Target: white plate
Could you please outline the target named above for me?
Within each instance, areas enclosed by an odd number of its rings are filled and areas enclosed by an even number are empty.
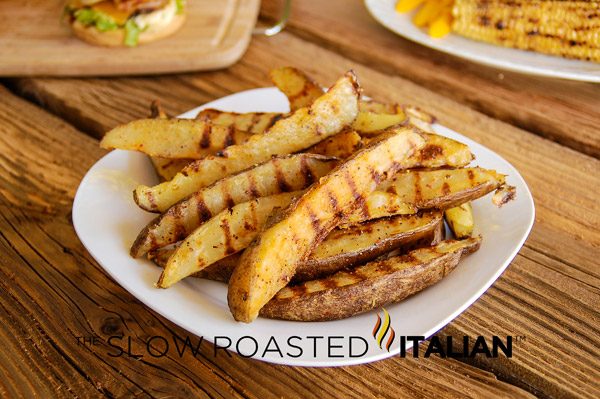
[[[455,34],[450,34],[440,39],[431,38],[427,33],[413,24],[412,19],[413,13],[399,13],[394,10],[396,0],[365,0],[366,7],[374,18],[385,27],[410,40],[434,49],[486,65],[513,71],[535,75],[591,82],[600,82],[600,64],[586,61],[573,60],[526,51],[498,46],[468,39]]]
[[[80,184],[73,204],[73,222],[77,233],[85,247],[104,269],[122,286],[144,303],[168,319],[207,341],[214,342],[215,336],[229,336],[235,344],[240,337],[252,335],[263,349],[273,335],[285,356],[270,352],[264,357],[257,355],[261,360],[275,363],[303,366],[332,366],[358,364],[384,359],[399,352],[399,336],[430,336],[456,317],[471,304],[499,277],[523,244],[533,224],[534,210],[532,198],[525,182],[511,165],[493,152],[461,135],[441,126],[434,126],[437,132],[469,144],[480,165],[509,175],[508,182],[517,187],[517,200],[500,209],[493,206],[489,196],[473,203],[478,232],[484,237],[481,249],[461,262],[457,269],[438,284],[402,302],[387,307],[397,337],[389,352],[379,348],[371,334],[377,317],[376,311],[339,321],[306,323],[271,320],[261,318],[250,324],[236,323],[230,315],[226,299],[226,286],[221,283],[190,278],[165,291],[154,287],[160,273],[159,268],[145,260],[131,258],[127,253],[139,230],[155,216],[142,211],[132,201],[132,191],[138,183],[150,185],[157,183],[151,164],[145,154],[116,150],[101,158],[88,172]],[[181,117],[194,117],[201,108],[210,107],[240,112],[257,111],[287,112],[287,99],[276,88],[264,88],[242,92],[228,96],[186,113]],[[368,350],[363,356],[335,358],[328,355],[326,340],[317,339],[317,351],[314,357],[313,340],[307,336],[361,336],[365,342],[354,339],[354,354],[360,353],[368,344]],[[287,356],[287,352],[295,356],[297,350],[287,346],[287,338],[299,335],[303,340],[292,339],[291,343],[302,347],[304,354],[299,357]],[[246,337],[240,347],[242,354],[249,354],[254,344]],[[347,340],[344,349],[334,349],[332,355],[349,350]],[[337,344],[344,339],[332,338],[332,345]]]

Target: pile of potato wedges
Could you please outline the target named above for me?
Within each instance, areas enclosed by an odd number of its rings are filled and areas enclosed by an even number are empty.
[[[249,323],[259,316],[298,321],[332,320],[348,317],[401,300],[441,280],[456,267],[462,257],[478,249],[482,238],[473,235],[474,223],[471,202],[495,190],[493,201],[500,206],[515,197],[515,189],[506,184],[504,175],[479,167],[468,166],[475,158],[466,144],[432,133],[433,117],[414,106],[393,104],[366,99],[353,71],[346,72],[327,91],[299,70],[289,67],[271,70],[272,81],[289,98],[290,112],[285,114],[265,112],[235,113],[206,108],[194,119],[170,119],[156,102],[151,106],[151,117],[122,125],[107,133],[101,142],[103,148],[139,151],[149,155],[162,183],[151,187],[139,185],[132,195],[138,207],[158,215],[139,234],[130,251],[133,258],[147,257],[164,269],[156,285],[165,289],[190,276],[227,282],[229,307],[235,320]],[[445,222],[454,237],[446,237]]]

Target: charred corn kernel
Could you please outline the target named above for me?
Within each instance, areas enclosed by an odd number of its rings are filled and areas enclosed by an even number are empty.
[[[404,13],[409,12],[413,10],[423,3],[426,0],[399,0],[396,4],[396,11],[400,13]]]
[[[440,10],[439,9],[440,5],[437,1],[428,0],[419,10],[416,14],[413,20],[414,24],[419,27],[425,26],[429,23],[436,18]]]
[[[509,2],[498,0],[456,0],[452,11],[454,19],[452,25],[452,31],[472,39],[504,46],[562,56],[600,62],[600,1],[516,0]]]
[[[452,16],[448,13],[447,13],[440,16],[435,20],[431,24],[429,28],[429,35],[434,38],[440,38],[446,36],[451,30]]]

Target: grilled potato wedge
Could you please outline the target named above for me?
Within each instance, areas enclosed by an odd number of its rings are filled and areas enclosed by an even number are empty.
[[[136,188],[134,197],[138,205],[143,209],[155,212],[163,212],[178,201],[226,176],[266,161],[275,155],[285,155],[298,152],[340,132],[354,120],[358,111],[359,87],[354,74],[349,71],[325,94],[315,101],[310,108],[301,108],[287,118],[279,120],[264,135],[255,135],[244,144],[231,146],[225,149],[220,156],[208,156],[189,165],[171,180],[153,187],[141,186]]]
[[[137,151],[153,156],[168,158],[187,158],[198,159],[215,153],[231,145],[244,143],[253,135],[230,127],[222,126],[203,121],[186,119],[160,119],[144,119],[133,121],[118,127],[106,133],[100,143],[101,147],[107,149],[117,149]]]
[[[308,259],[300,264],[293,278],[293,282],[310,280],[333,274],[342,269],[374,259],[390,251],[399,249],[405,251],[420,246],[436,245],[442,238],[443,221],[441,212],[435,211],[416,215],[400,216],[369,221],[344,230],[337,229],[333,231],[317,246]]]
[[[296,68],[290,67],[282,67],[270,71],[270,77],[272,81],[279,90],[285,94],[289,101],[290,105],[290,109],[292,112],[301,108],[309,106],[324,93],[322,87],[311,79],[305,74]]]
[[[363,111],[359,113],[352,125],[352,128],[364,135],[369,133],[376,132],[378,135],[382,131],[392,126],[402,124],[407,122],[407,118],[401,109],[399,113],[391,114],[385,114]]]
[[[208,122],[218,125],[232,127],[238,130],[253,134],[262,134],[279,120],[284,117],[285,114],[268,112],[259,112],[239,113],[222,111],[214,109],[205,109],[200,112],[195,119]]]
[[[222,259],[247,247],[272,213],[275,208],[285,207],[301,192],[292,192],[257,199],[236,205],[229,209],[224,210],[197,229],[179,245],[174,254],[170,257],[164,270],[157,284],[159,288],[167,288],[176,282]]]
[[[435,122],[435,117],[432,115],[422,110],[418,107],[411,105],[402,105],[395,103],[385,103],[370,99],[362,99],[359,104],[359,112],[365,112],[379,114],[404,114],[409,118],[414,118],[430,125]],[[421,129],[422,130],[428,131],[428,129]]]
[[[474,220],[472,208],[470,201],[460,205],[444,210],[444,217],[455,238],[460,239],[466,238],[472,235],[474,227]]]
[[[362,139],[360,135],[354,131],[349,130],[342,132],[327,139],[307,149],[305,153],[316,154],[343,159],[347,158],[363,146]],[[150,157],[156,172],[161,182],[168,181],[174,178],[176,174],[180,172],[188,165],[195,160],[191,159],[173,159],[157,157]]]
[[[158,157],[150,157],[153,166],[158,177],[161,182],[170,180],[188,164],[193,160],[189,159],[174,159]],[[162,107],[159,100],[153,100],[150,107],[150,117],[156,119],[168,119],[169,117]]]
[[[366,99],[359,103],[359,114],[352,126],[354,130],[367,133],[379,132],[392,126],[403,123],[410,123],[425,131],[431,131],[431,124],[435,120],[432,116],[413,106],[403,106],[396,104],[388,104]],[[302,107],[308,106],[323,93],[322,87],[300,70],[290,67],[283,67],[270,71],[270,77],[273,82],[287,97],[292,111]]]
[[[365,220],[400,214],[409,214],[420,209],[435,209],[444,210],[481,197],[505,185],[505,176],[494,171],[480,168],[465,168],[463,169],[412,170],[399,173],[390,180],[382,185],[368,197],[364,214],[356,213],[350,216],[348,222],[340,226],[344,228]]]
[[[355,153],[358,149],[362,148],[363,144],[361,136],[353,130],[348,130],[337,134],[311,147],[306,150],[307,153],[320,154],[326,156],[336,157],[340,159],[345,159]]]
[[[435,246],[413,250],[406,255],[371,262],[350,271],[342,271],[320,280],[314,280],[281,289],[259,312],[262,317],[300,321],[320,321],[340,319],[369,311],[391,303],[398,302],[438,282],[455,268],[463,256],[478,249],[481,241],[480,236],[460,241],[444,241]]]
[[[395,217],[367,222],[347,230],[334,230],[316,248],[307,261],[301,263],[292,281],[296,282],[310,280],[334,273],[344,268],[371,260],[391,250],[399,250],[404,252],[419,246],[435,245],[442,239],[443,225],[441,213],[436,211],[416,215]],[[170,266],[169,277],[158,284],[167,287],[184,277],[191,276],[220,281],[227,281],[239,261],[239,256],[231,255],[208,266],[206,254],[194,246],[179,251],[180,243],[150,252],[148,257],[163,268]],[[234,236],[230,243],[231,248],[238,248],[251,241],[250,235],[256,235],[263,226],[261,225],[256,229],[242,231],[240,236]],[[249,216],[245,213],[250,207],[242,208],[242,204],[233,208],[232,213],[245,217]],[[239,219],[231,218],[227,226],[239,224]],[[193,235],[202,230],[204,235],[208,232],[200,227]],[[190,242],[191,235],[185,242]],[[220,223],[212,223],[221,227]],[[208,244],[200,243],[202,247]],[[268,201],[262,197],[261,201]]]
[[[296,272],[298,264],[306,259],[319,242],[351,213],[365,204],[365,199],[379,184],[397,171],[406,166],[406,160],[415,152],[425,144],[425,140],[417,130],[410,128],[398,128],[380,136],[379,140],[359,151],[332,172],[322,178],[289,208],[282,218],[264,231],[245,251],[229,282],[228,303],[233,316],[237,321],[250,322],[257,317],[260,309],[282,288],[289,282]]]
[[[201,278],[214,281],[218,281],[227,283],[234,269],[237,265],[241,256],[241,252],[236,253],[228,256],[216,262],[204,269],[194,273],[187,277]],[[148,253],[148,259],[155,263],[158,267],[165,268],[169,259],[181,243],[177,243],[179,244],[162,248]]]
[[[284,157],[275,157],[262,164],[219,180],[213,184],[198,191],[187,198],[175,204],[164,213],[152,221],[140,232],[131,249],[131,256],[138,257],[154,249],[174,243],[183,239],[199,226],[220,212],[237,204],[249,201],[255,198],[269,196],[283,192],[290,192],[304,189],[336,167],[338,163],[336,158],[326,157],[310,154],[297,154]]]
[[[468,146],[455,140],[439,135],[425,132],[424,136],[427,141],[427,145],[414,154],[410,162],[414,165],[413,168],[437,168],[446,166],[457,167],[463,167],[469,164],[475,158]],[[363,136],[363,143],[367,144],[372,140],[377,140],[377,136],[369,138]]]
[[[171,180],[175,175],[185,168],[185,167],[195,160],[191,159],[174,159],[158,157],[150,157],[151,161],[160,181],[163,182]]]

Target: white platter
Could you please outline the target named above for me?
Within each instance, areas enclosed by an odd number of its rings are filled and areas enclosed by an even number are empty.
[[[132,201],[132,191],[138,183],[150,185],[158,182],[147,156],[139,153],[115,150],[100,159],[88,172],[80,184],[73,205],[73,222],[77,233],[84,246],[112,278],[146,305],[191,333],[213,342],[216,336],[228,336],[234,344],[243,336],[252,336],[262,348],[256,357],[267,362],[300,366],[335,366],[365,363],[383,359],[399,353],[399,338],[395,340],[389,351],[379,348],[371,334],[377,317],[375,311],[340,321],[306,323],[271,320],[261,318],[250,324],[236,323],[230,315],[226,299],[226,286],[221,283],[196,279],[188,279],[165,291],[154,287],[160,273],[160,269],[147,260],[131,258],[128,254],[129,248],[139,231],[154,215],[141,211]],[[439,133],[459,140],[469,145],[476,156],[478,164],[509,175],[508,182],[517,187],[517,199],[499,210],[492,204],[489,196],[475,202],[473,206],[477,224],[477,230],[484,238],[481,249],[461,262],[457,269],[438,284],[400,303],[387,306],[396,336],[431,336],[472,304],[499,276],[521,248],[532,226],[534,218],[533,200],[526,184],[517,171],[497,154],[465,137],[437,124],[434,129]],[[194,117],[201,108],[208,107],[240,112],[258,111],[287,112],[287,99],[276,88],[264,88],[237,93],[185,113],[181,117]],[[345,354],[340,358],[328,356],[327,338],[317,340],[316,356],[313,350],[313,340],[307,336],[342,337],[332,339],[332,345],[344,344],[344,349],[334,348],[332,355]],[[263,357],[262,352],[272,335],[285,356],[272,352]],[[364,342],[354,338],[353,354],[361,354],[363,347],[369,350],[361,357],[348,357],[348,336],[363,337]],[[255,348],[249,337],[241,341],[240,351],[247,356]],[[304,349],[302,356],[292,357],[300,351],[287,345],[287,338],[298,335],[302,340],[293,339],[291,343]],[[220,347],[228,341],[219,338]]]
[[[397,13],[394,8],[397,0],[365,0],[365,5],[373,17],[384,26],[394,32],[412,41],[431,48],[479,63],[512,71],[541,76],[592,82],[600,82],[600,64],[592,62],[573,60],[526,51],[502,47],[475,41],[454,34],[450,34],[440,39],[431,38],[426,32],[415,26],[412,22],[413,13]]]

